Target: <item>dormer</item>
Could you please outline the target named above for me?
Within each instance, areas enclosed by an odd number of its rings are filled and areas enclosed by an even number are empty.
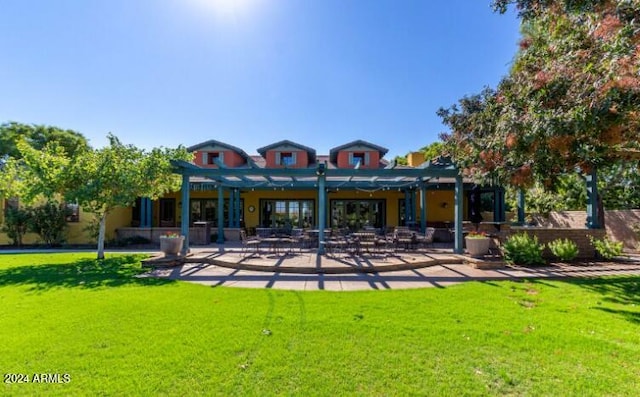
[[[306,168],[311,164],[315,163],[316,155],[315,150],[303,145],[288,140],[284,140],[258,149],[258,153],[265,159],[267,168]]]
[[[250,161],[250,157],[242,150],[234,146],[214,140],[210,140],[187,148],[188,151],[194,154],[193,162],[197,165],[203,167],[215,168],[221,166],[231,168],[235,168],[244,166]]]
[[[362,140],[357,140],[337,147],[330,150],[330,161],[335,164],[337,168],[350,168],[371,169],[379,168],[380,160],[389,150]]]

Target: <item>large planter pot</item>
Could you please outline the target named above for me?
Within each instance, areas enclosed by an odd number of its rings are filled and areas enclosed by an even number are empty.
[[[489,253],[490,244],[491,240],[487,237],[479,238],[469,238],[465,238],[466,248],[470,256],[475,257],[481,257]]]
[[[167,256],[177,256],[181,251],[183,246],[184,240],[184,236],[180,236],[176,237],[160,237],[160,250]]]

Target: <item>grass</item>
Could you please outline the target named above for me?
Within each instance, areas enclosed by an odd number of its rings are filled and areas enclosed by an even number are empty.
[[[640,387],[640,277],[628,277],[563,281],[475,282],[441,289],[347,292],[303,292],[205,287],[181,282],[138,278],[140,256],[112,256],[100,264],[87,254],[0,255],[0,367],[4,373],[35,374],[69,374],[71,382],[60,384],[34,383],[0,385],[0,393],[14,395],[371,395],[636,395]]]

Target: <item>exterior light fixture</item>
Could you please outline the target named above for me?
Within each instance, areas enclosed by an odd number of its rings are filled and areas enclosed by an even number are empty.
[[[317,168],[316,170],[316,174],[319,176],[324,175],[326,170],[326,166],[324,163],[320,163]]]

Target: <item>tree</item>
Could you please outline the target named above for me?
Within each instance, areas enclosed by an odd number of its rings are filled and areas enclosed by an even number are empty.
[[[137,197],[147,197],[155,199],[163,194],[180,189],[181,178],[173,173],[173,169],[170,163],[171,159],[191,160],[192,156],[182,147],[175,149],[155,148],[148,152],[129,145],[122,144],[119,139],[110,134],[108,138],[110,143],[107,147],[83,152],[72,165],[65,194],[68,199],[75,199],[85,211],[94,213],[99,223],[98,248],[98,259],[104,259],[104,245],[107,215],[116,208],[134,205]]]
[[[131,145],[122,144],[118,138],[109,134],[109,146],[99,149],[86,149],[75,152],[73,158],[69,157],[63,148],[56,142],[47,143],[40,151],[23,141],[17,143],[25,165],[23,177],[31,181],[24,190],[24,196],[30,199],[63,197],[67,202],[77,202],[85,211],[93,213],[99,225],[97,252],[98,259],[104,259],[104,245],[107,216],[117,207],[124,207],[133,205],[138,197],[148,197],[154,199],[168,192],[178,190],[181,182],[180,177],[172,173],[171,159],[191,160],[192,156],[182,147],[175,149],[155,148],[150,151],[141,150]]]
[[[454,159],[467,174],[479,179],[496,181],[517,186],[531,186],[535,179],[552,189],[559,175],[580,171],[584,173],[638,154],[639,149],[640,107],[640,20],[637,16],[640,0],[599,1],[595,0],[496,0],[493,7],[503,13],[510,4],[515,4],[522,19],[522,41],[510,72],[495,89],[487,88],[479,94],[461,99],[458,104],[437,111],[452,132],[442,135]]]
[[[0,124],[0,157],[8,156],[17,159],[21,158],[21,152],[18,147],[18,142],[22,140],[35,149],[40,150],[50,143],[55,142],[62,147],[67,157],[74,157],[75,153],[85,150],[89,147],[87,140],[82,134],[72,130],[65,130],[54,126],[36,125],[31,125],[14,122]]]

